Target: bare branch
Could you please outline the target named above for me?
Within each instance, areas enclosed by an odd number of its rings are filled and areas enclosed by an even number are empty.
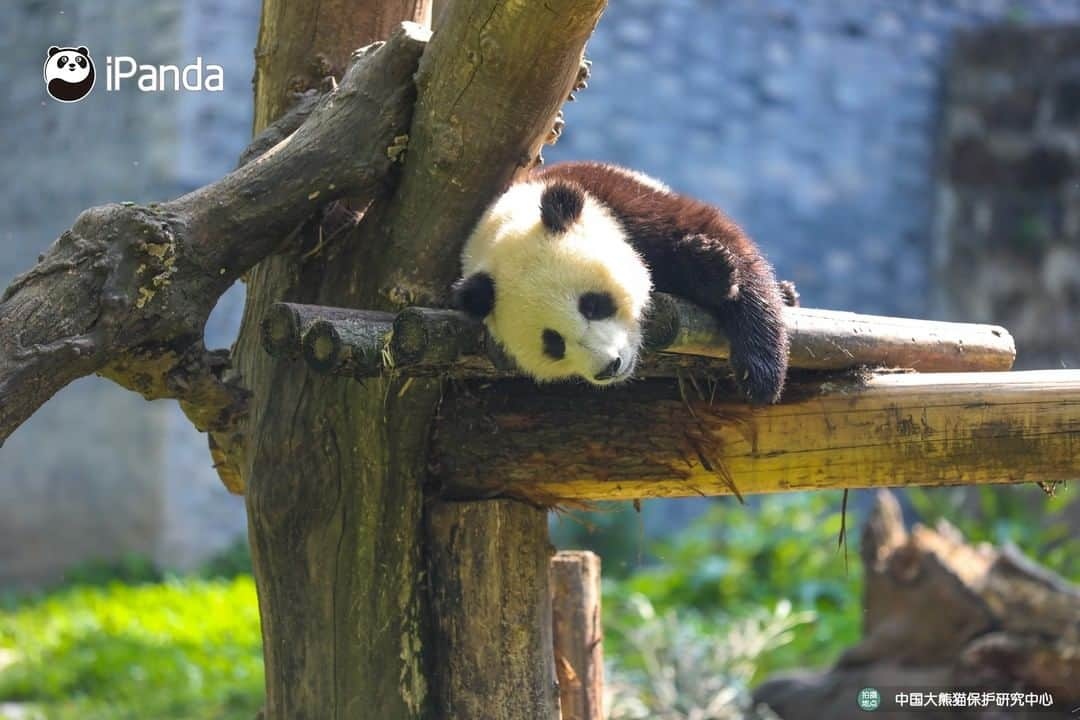
[[[204,323],[221,294],[255,263],[275,251],[280,242],[327,203],[346,196],[368,202],[387,188],[395,159],[391,149],[407,131],[415,94],[412,78],[425,45],[426,31],[410,25],[394,33],[387,42],[361,52],[338,86],[313,108],[305,107],[287,120],[291,123],[311,113],[296,132],[221,180],[167,203],[142,206],[126,203],[88,209],[50,248],[35,267],[15,280],[0,299],[0,443],[57,391],[76,378],[97,372],[150,398],[177,397],[200,429],[220,429],[224,418],[236,418],[243,396],[234,377],[223,381],[221,358],[205,355],[202,343]]]

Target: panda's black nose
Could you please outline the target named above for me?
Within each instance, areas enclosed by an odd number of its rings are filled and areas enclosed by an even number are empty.
[[[621,367],[621,357],[617,357],[609,363],[602,371],[594,376],[596,380],[606,380],[615,377]]]

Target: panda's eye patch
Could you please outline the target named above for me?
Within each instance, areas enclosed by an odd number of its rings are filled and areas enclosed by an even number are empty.
[[[76,61],[79,66],[85,68],[87,63],[86,62],[85,58],[81,57],[76,57]]]
[[[610,294],[605,292],[588,292],[581,295],[579,299],[579,313],[588,320],[602,320],[611,317],[615,314],[616,310],[614,301]]]
[[[556,360],[562,360],[565,356],[565,341],[562,335],[555,331],[550,329],[545,329],[542,334],[543,349],[543,353],[550,358]]]
[[[68,57],[65,55],[61,55],[57,62],[58,67],[62,67],[68,63]]]

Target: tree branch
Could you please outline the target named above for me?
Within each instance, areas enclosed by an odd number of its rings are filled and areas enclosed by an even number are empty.
[[[414,26],[395,32],[388,41],[360,52],[337,88],[314,107],[300,128],[256,159],[218,181],[170,202],[138,206],[127,202],[85,210],[30,271],[15,279],[0,300],[0,443],[57,391],[79,377],[97,372],[149,398],[177,397],[200,430],[220,430],[241,416],[246,397],[235,378],[225,371],[220,355],[207,355],[201,344],[206,319],[223,292],[258,261],[275,251],[280,241],[328,202],[346,196],[368,202],[385,189],[396,155],[389,151],[407,131],[415,92],[412,79],[425,44],[426,32]]]

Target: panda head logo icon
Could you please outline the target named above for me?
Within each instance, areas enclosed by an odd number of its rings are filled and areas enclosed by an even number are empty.
[[[51,46],[48,51],[44,66],[44,78],[48,94],[58,101],[68,103],[77,102],[89,94],[95,83],[95,71],[94,64],[85,46],[73,47],[65,47]]]

